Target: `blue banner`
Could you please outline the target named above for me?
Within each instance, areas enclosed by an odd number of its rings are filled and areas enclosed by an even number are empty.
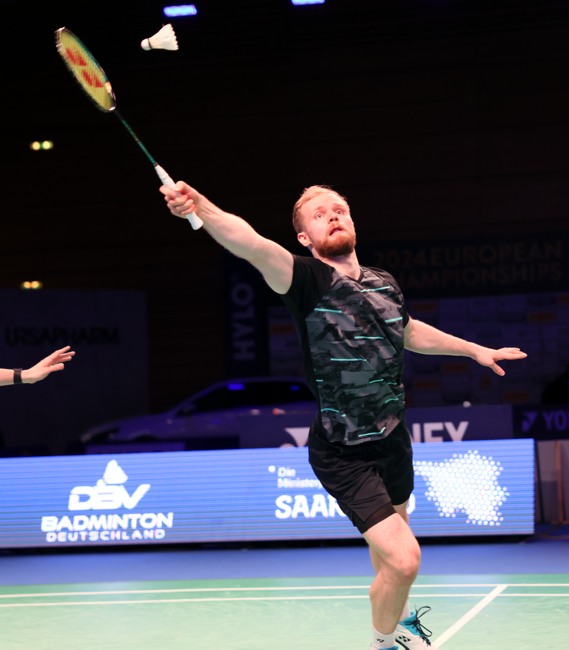
[[[456,406],[442,407],[409,407],[406,412],[406,423],[414,442],[444,442],[476,440],[508,439],[514,437],[511,405],[488,405],[471,407]],[[277,416],[263,431],[259,428],[245,430],[240,433],[240,447],[247,448],[297,446],[305,446],[308,440],[310,421],[304,416],[296,415],[293,409],[283,417],[286,423],[281,425]]]
[[[340,510],[335,500],[325,492],[309,466],[305,447],[239,450],[147,453],[134,454],[0,459],[0,548],[38,547],[61,548],[80,546],[291,540],[354,539],[360,535]],[[529,534],[534,532],[534,441],[524,439],[497,441],[457,442],[436,445],[414,444],[416,487],[409,505],[411,526],[418,537]]]
[[[569,404],[565,405],[561,404],[548,406],[538,405],[517,405],[513,406],[513,413],[514,425],[517,437],[521,437],[532,438],[540,440],[548,440],[569,439]]]

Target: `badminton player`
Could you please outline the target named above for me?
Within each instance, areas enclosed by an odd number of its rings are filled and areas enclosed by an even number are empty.
[[[420,547],[408,524],[407,503],[414,487],[411,438],[405,424],[405,402],[402,381],[404,349],[419,353],[468,357],[502,376],[506,373],[497,362],[524,359],[527,355],[518,348],[492,349],[448,334],[409,316],[401,290],[393,277],[382,269],[361,267],[357,257],[355,228],[346,199],[327,186],[312,186],[304,191],[294,206],[292,221],[299,242],[311,254],[298,256],[257,233],[250,225],[238,216],[225,212],[184,182],[177,182],[175,188],[160,187],[171,213],[182,218],[195,211],[210,236],[234,255],[250,262],[262,275],[268,286],[282,298],[295,320],[305,360],[305,373],[319,405],[309,433],[309,459],[316,476],[363,536],[369,547],[375,576],[369,591],[372,615],[372,638],[370,650],[436,650],[420,617],[431,609],[427,605],[412,612],[407,598],[420,568]]]
[[[28,384],[35,383],[44,379],[54,372],[63,370],[66,362],[70,361],[75,356],[75,351],[71,350],[69,345],[55,351],[28,369],[23,369],[19,368],[11,369],[0,368],[0,386],[19,384]]]

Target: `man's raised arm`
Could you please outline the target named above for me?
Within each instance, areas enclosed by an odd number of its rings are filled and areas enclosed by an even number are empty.
[[[163,186],[159,189],[165,197],[167,206],[173,215],[184,218],[193,211],[204,221],[203,227],[214,240],[234,255],[249,262],[260,271],[269,287],[277,293],[282,294],[287,292],[292,282],[293,258],[291,253],[275,242],[260,235],[242,218],[223,210],[186,183],[180,180],[173,189]]]

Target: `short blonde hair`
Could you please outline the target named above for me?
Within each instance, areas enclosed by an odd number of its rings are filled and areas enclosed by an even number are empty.
[[[303,230],[302,218],[300,212],[304,204],[313,198],[321,194],[327,194],[331,193],[336,195],[345,202],[347,203],[346,198],[327,185],[312,185],[312,186],[305,188],[293,207],[292,224],[294,229],[297,234]]]

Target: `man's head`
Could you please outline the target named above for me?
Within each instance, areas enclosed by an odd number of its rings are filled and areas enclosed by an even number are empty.
[[[328,186],[314,185],[305,189],[295,204],[293,210],[293,225],[300,243],[310,249],[312,253],[319,257],[327,258],[348,255],[354,251],[356,241],[354,225],[350,215],[349,206],[345,198]]]
[[[301,212],[303,206],[310,200],[320,195],[334,194],[347,205],[347,200],[329,186],[325,185],[312,185],[312,186],[305,188],[293,207],[292,223],[294,229],[297,234],[303,230],[303,218]]]

